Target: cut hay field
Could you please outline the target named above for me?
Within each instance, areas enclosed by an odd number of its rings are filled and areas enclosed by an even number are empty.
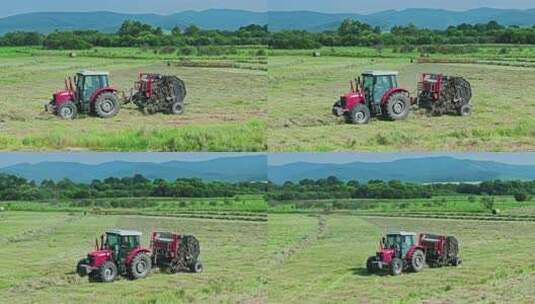
[[[489,303],[534,303],[535,293],[532,287],[535,280],[535,263],[532,258],[534,236],[535,223],[492,222],[420,219],[407,219],[334,215],[310,216],[308,215],[272,215],[268,224],[270,240],[268,249],[273,259],[277,264],[270,273],[269,303]],[[419,274],[405,273],[398,277],[386,275],[369,275],[365,269],[365,261],[369,255],[374,255],[381,235],[388,230],[405,230],[419,232],[431,232],[455,235],[460,239],[463,264],[457,268],[426,268]]]
[[[79,213],[2,212],[0,216],[0,252],[2,256],[0,278],[0,299],[9,299],[10,303],[85,303],[97,300],[101,303],[265,303],[267,298],[267,279],[266,268],[268,257],[267,253],[266,224],[253,222],[216,220],[180,219],[166,217],[114,216],[83,215]],[[153,272],[148,278],[137,281],[122,279],[111,284],[88,283],[87,278],[80,278],[74,273],[75,263],[94,247],[94,240],[101,232],[111,228],[135,229],[144,232],[143,245],[148,246],[150,231],[161,229],[196,235],[201,243],[201,259],[204,265],[204,272],[200,274],[180,273],[175,275]]]
[[[311,56],[311,52],[284,51],[276,52],[269,59],[269,94],[268,145],[271,151],[480,151],[526,151],[535,149],[535,100],[531,97],[535,96],[535,68],[502,65],[514,62],[533,61],[531,49],[523,49],[522,53],[505,56],[499,64],[425,63],[410,63],[411,54],[394,54],[390,51],[381,53],[381,57],[373,57],[378,54],[371,49],[356,48],[353,52],[347,48],[341,48],[335,55],[330,54],[316,58]],[[431,117],[422,110],[414,110],[407,120],[394,122],[374,119],[366,126],[348,125],[331,114],[331,107],[341,94],[349,91],[349,81],[368,69],[400,71],[400,84],[409,89],[414,97],[419,72],[432,72],[465,76],[472,83],[474,111],[472,117],[466,118],[455,116]],[[495,56],[483,52],[472,55],[474,59],[481,60],[485,58],[495,60]],[[471,58],[466,56],[434,55],[430,58]]]
[[[260,57],[238,56],[228,57],[193,58],[185,64],[177,59],[171,62],[151,53],[131,50],[101,49],[97,52],[80,53],[74,58],[69,57],[67,52],[20,49],[14,48],[0,48],[0,108],[0,150],[93,150],[118,151],[266,151],[264,115],[266,110],[267,93],[266,89],[267,75]],[[120,90],[129,92],[140,71],[177,75],[185,81],[188,90],[185,115],[175,116],[165,114],[143,115],[134,104],[125,105],[115,118],[104,120],[91,116],[84,116],[72,121],[65,121],[43,111],[54,92],[64,86],[63,79],[83,69],[110,71],[111,84]]]

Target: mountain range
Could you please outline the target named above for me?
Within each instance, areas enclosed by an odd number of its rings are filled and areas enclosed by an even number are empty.
[[[47,33],[57,30],[91,29],[106,32],[115,32],[125,20],[136,20],[169,30],[176,26],[183,28],[189,25],[193,24],[205,29],[234,30],[242,26],[253,24],[268,25],[272,31],[278,31],[286,29],[293,29],[313,31],[319,31],[335,29],[346,18],[356,19],[386,29],[396,25],[405,25],[412,23],[419,27],[434,29],[444,29],[451,25],[457,25],[463,23],[485,23],[493,20],[505,25],[535,26],[535,8],[526,10],[510,9],[480,8],[464,11],[453,11],[438,9],[421,9],[389,10],[368,14],[346,13],[324,13],[308,11],[279,11],[255,12],[243,10],[215,9],[200,11],[189,10],[168,15],[148,14],[126,14],[102,11],[88,12],[41,12],[22,14],[0,18],[0,34],[19,30],[24,31],[36,31]]]
[[[364,162],[355,162],[344,164],[332,164],[299,162],[276,166],[270,166],[268,177],[273,183],[281,184],[287,181],[297,182],[304,179],[316,179],[334,176],[342,180],[357,180],[361,182],[366,182],[370,180],[396,180],[421,183],[454,182],[474,182],[487,181],[499,179],[504,180],[535,180],[535,165],[514,165],[490,161],[483,161],[463,159],[448,157],[427,157],[423,158],[404,159],[387,162],[376,163]]]
[[[0,168],[0,173],[15,175],[39,182],[45,179],[51,179],[57,181],[68,177],[71,181],[87,183],[95,179],[104,179],[108,177],[130,177],[136,174],[140,174],[150,179],[160,178],[168,180],[174,180],[178,178],[198,178],[209,181],[243,182],[248,181],[267,181],[266,170],[266,156],[262,155],[248,156],[221,158],[203,161],[172,161],[160,163],[142,162],[113,161],[100,164],[86,164],[70,162],[42,162],[34,164],[22,163]]]

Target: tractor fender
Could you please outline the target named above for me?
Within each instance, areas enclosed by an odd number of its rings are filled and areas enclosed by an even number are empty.
[[[407,253],[406,258],[406,260],[410,261],[411,260],[413,255],[415,251],[420,250],[425,254],[425,250],[424,247],[417,245],[413,246],[412,246]]]
[[[105,88],[101,88],[94,91],[89,100],[90,100],[91,103],[94,103],[97,98],[103,93],[108,93],[106,92],[115,93],[119,92],[114,88],[112,87],[103,87]]]
[[[135,249],[134,249],[130,252],[126,258],[125,263],[126,265],[130,265],[130,264],[134,258],[135,257],[139,254],[142,253],[147,253],[149,256],[151,252],[149,249],[140,247]]]
[[[408,95],[409,95],[409,91],[403,88],[391,88],[393,89],[389,89],[383,96],[381,100],[381,105],[385,105],[388,100],[390,99],[391,95],[395,94],[396,93],[405,93]]]

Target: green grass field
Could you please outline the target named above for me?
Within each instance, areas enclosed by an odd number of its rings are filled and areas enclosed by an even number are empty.
[[[2,70],[0,77],[0,150],[94,150],[117,151],[265,151],[266,147],[264,117],[267,105],[265,58],[250,56],[246,52],[231,56],[209,57],[194,57],[182,62],[177,56],[154,54],[150,50],[128,49],[100,49],[78,52],[76,58],[71,58],[68,51],[47,51],[30,48],[0,48],[0,66]],[[111,84],[121,91],[129,92],[139,72],[153,72],[176,75],[185,81],[188,91],[185,114],[181,116],[159,114],[147,116],[143,114],[132,104],[124,106],[117,117],[105,121],[92,116],[85,116],[73,121],[63,121],[42,110],[54,92],[64,86],[63,79],[82,69],[89,69],[110,71]]]
[[[514,223],[420,219],[407,219],[334,215],[312,216],[294,214],[271,216],[268,226],[269,240],[269,252],[277,263],[270,273],[269,303],[480,303],[532,303],[535,299],[535,293],[531,287],[535,281],[535,264],[531,258],[535,236],[532,232],[535,227],[535,223]],[[380,237],[386,230],[402,230],[441,233],[458,236],[461,243],[461,253],[464,263],[458,268],[427,268],[417,274],[407,273],[397,277],[386,275],[369,275],[365,269],[365,262],[368,256],[375,254]]]
[[[269,59],[269,91],[268,146],[271,151],[469,151],[523,151],[535,148],[535,119],[535,103],[533,99],[535,89],[531,84],[535,82],[535,69],[531,67],[509,66],[518,63],[532,62],[535,58],[535,49],[531,47],[519,47],[500,57],[498,53],[502,46],[488,46],[473,54],[459,55],[431,55],[432,60],[479,60],[469,64],[457,63],[411,63],[409,59],[419,57],[418,53],[398,54],[387,48],[380,52],[371,48],[349,48],[323,49],[321,57],[314,58],[311,51],[273,51]],[[396,70],[400,72],[400,84],[409,89],[414,96],[419,72],[432,72],[465,76],[472,83],[474,111],[472,117],[466,118],[455,116],[431,117],[422,110],[414,110],[407,120],[394,122],[375,119],[365,126],[348,125],[331,114],[331,107],[341,94],[349,91],[349,81],[367,69]]]
[[[85,303],[97,300],[101,303],[265,303],[267,296],[267,280],[266,267],[269,258],[266,252],[266,224],[243,221],[180,219],[170,217],[106,216],[61,213],[3,212],[0,216],[0,252],[2,256],[0,278],[0,299],[10,299],[10,303]],[[204,272],[200,274],[183,273],[172,275],[154,271],[148,278],[137,281],[122,279],[112,284],[101,284],[89,283],[87,278],[80,278],[74,271],[77,260],[84,257],[94,246],[94,239],[107,229],[118,228],[135,229],[144,232],[143,243],[148,247],[149,233],[156,229],[161,229],[196,235],[201,243],[201,259],[205,267]]]

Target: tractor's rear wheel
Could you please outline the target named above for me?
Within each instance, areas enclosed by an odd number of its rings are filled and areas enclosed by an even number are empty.
[[[67,120],[71,120],[77,117],[77,107],[71,100],[60,105],[57,110],[57,115],[63,119]]]
[[[411,260],[411,270],[414,272],[419,272],[424,268],[425,262],[425,256],[424,252],[420,250],[416,250],[413,254]]]
[[[172,103],[170,109],[170,113],[174,115],[180,115],[184,113],[184,106],[182,101],[178,101],[174,103]]]
[[[362,125],[360,124],[366,124],[369,122],[371,115],[370,110],[366,105],[362,104],[358,104],[353,107],[353,109],[346,114],[347,115],[347,120],[349,123]]]
[[[145,253],[141,253],[136,256],[133,259],[128,270],[130,278],[134,280],[136,279],[140,279],[145,278],[149,274],[152,267],[152,265],[150,257]]]
[[[370,273],[376,273],[377,271],[377,267],[374,262],[378,259],[377,258],[376,256],[372,256],[367,259],[366,268],[367,266],[367,271]]]
[[[390,120],[400,120],[405,119],[409,115],[410,109],[411,104],[410,99],[407,94],[399,92],[400,93],[395,93],[390,96],[385,104],[384,108],[383,113],[386,118]]]
[[[94,108],[95,114],[101,118],[109,118],[113,117],[117,115],[120,109],[120,105],[118,96],[115,93],[107,92],[99,95],[95,101]]]
[[[396,276],[401,274],[403,269],[403,261],[399,258],[394,258],[391,263],[390,267],[390,271],[391,275]]]
[[[199,261],[195,261],[190,267],[191,272],[196,273],[201,273],[203,270],[203,266],[201,262]]]
[[[118,272],[117,269],[116,265],[112,262],[108,261],[99,267],[98,272],[99,278],[101,282],[105,282],[106,283],[114,281],[117,277]]]

